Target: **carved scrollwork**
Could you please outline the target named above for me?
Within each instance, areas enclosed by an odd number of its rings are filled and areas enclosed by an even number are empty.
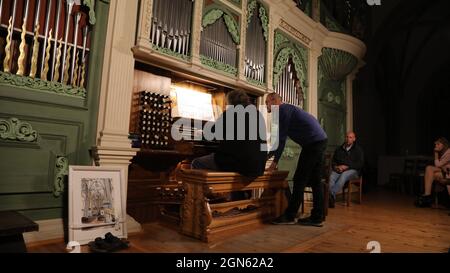
[[[60,197],[64,191],[65,189],[65,183],[68,172],[69,162],[67,158],[63,156],[57,156],[55,166],[56,173],[55,171],[55,179],[54,184],[53,193],[55,197]]]
[[[89,8],[89,22],[91,25],[95,25],[96,21],[96,17],[94,7],[94,0],[83,0],[83,4]]]
[[[224,13],[222,10],[218,9],[213,9],[209,11],[203,16],[202,23],[202,27],[205,28],[209,25],[215,23]]]
[[[202,23],[202,27],[205,28],[209,25],[214,24],[217,20],[223,16],[224,21],[228,31],[230,34],[233,40],[236,44],[240,44],[240,34],[238,26],[238,24],[233,18],[233,17],[223,11],[219,9],[215,8],[210,10],[203,16]]]
[[[37,142],[38,136],[37,131],[33,130],[32,125],[26,122],[23,122],[16,118],[11,118],[8,120],[0,119],[0,139],[2,140],[15,141],[32,143],[33,142]]]
[[[56,82],[47,81],[36,78],[24,77],[8,73],[0,72],[0,84],[4,84],[21,87],[24,87],[32,89],[55,93],[62,94],[84,98],[86,98],[86,88],[74,87]]]

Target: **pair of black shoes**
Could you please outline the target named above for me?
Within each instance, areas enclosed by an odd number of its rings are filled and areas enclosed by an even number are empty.
[[[424,208],[431,207],[431,206],[433,202],[431,195],[422,196],[424,195],[418,197],[414,204],[417,207]]]
[[[105,234],[105,238],[98,237],[93,241],[89,242],[89,247],[92,252],[103,253],[113,252],[125,249],[129,247],[129,242],[121,239],[113,235],[112,233],[108,232],[109,233]]]
[[[324,220],[310,217],[299,219],[295,222],[295,218],[291,217],[288,216],[283,214],[277,218],[272,221],[272,224],[279,225],[293,225],[297,224],[305,226],[309,226],[322,227],[323,225]]]

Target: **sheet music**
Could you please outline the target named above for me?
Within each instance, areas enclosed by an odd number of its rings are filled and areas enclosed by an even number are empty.
[[[176,104],[174,114],[174,116],[179,116],[179,117],[196,119],[198,120],[213,121],[215,120],[214,116],[212,100],[212,95],[210,94],[182,88],[175,88]]]

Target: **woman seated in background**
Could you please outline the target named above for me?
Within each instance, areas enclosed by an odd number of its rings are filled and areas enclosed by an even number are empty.
[[[446,179],[450,179],[450,151],[449,144],[448,140],[442,137],[435,141],[434,156],[434,166],[427,166],[425,172],[424,181],[425,187],[425,191],[423,195],[419,197],[415,204],[416,206],[421,207],[430,207],[432,203],[432,199],[431,194],[433,182],[436,181],[439,183],[445,183]],[[447,189],[450,195],[450,186],[447,186]]]

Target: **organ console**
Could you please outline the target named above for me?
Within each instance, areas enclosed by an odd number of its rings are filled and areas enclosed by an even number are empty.
[[[130,166],[129,173],[128,198],[128,213],[140,222],[147,222],[162,219],[178,228],[181,224],[182,208],[185,202],[186,186],[181,170],[190,169],[190,160],[214,152],[218,145],[218,141],[206,141],[202,135],[202,128],[206,122],[215,120],[222,112],[226,105],[226,93],[231,90],[221,86],[192,81],[169,72],[160,70],[146,65],[138,65],[135,71],[135,84],[130,126],[130,136],[134,136],[134,142],[140,150]],[[217,195],[208,196],[212,204],[222,200],[226,202],[234,202],[227,193],[219,190]],[[171,130],[179,130],[185,138],[181,140],[176,140],[172,137]],[[259,184],[247,190],[255,191],[255,195],[261,195],[256,190]],[[281,206],[281,201],[279,193],[277,199],[277,207]],[[250,95],[253,103],[256,104],[257,97]],[[241,206],[241,212],[247,212],[246,206]],[[251,201],[248,205],[254,205],[258,201]],[[270,217],[266,210],[264,217]],[[215,217],[223,217],[221,213]],[[255,212],[251,215],[261,215]],[[237,174],[233,174],[234,181]],[[276,183],[283,183],[282,179]]]
[[[225,106],[225,96],[229,89],[218,86],[206,85],[199,82],[194,82],[150,66],[141,64],[137,64],[132,110],[130,124],[130,135],[133,139],[134,146],[141,149],[132,161],[129,171],[128,202],[128,213],[140,222],[146,222],[153,221],[162,217],[174,226],[178,225],[180,217],[179,211],[184,199],[184,187],[176,175],[180,169],[189,168],[189,162],[194,158],[214,152],[218,144],[214,141],[207,141],[201,137],[203,125],[208,121],[213,121]],[[190,124],[187,128],[176,128],[184,133],[184,140],[176,141],[172,138],[171,133],[174,122],[184,120],[183,125]]]

